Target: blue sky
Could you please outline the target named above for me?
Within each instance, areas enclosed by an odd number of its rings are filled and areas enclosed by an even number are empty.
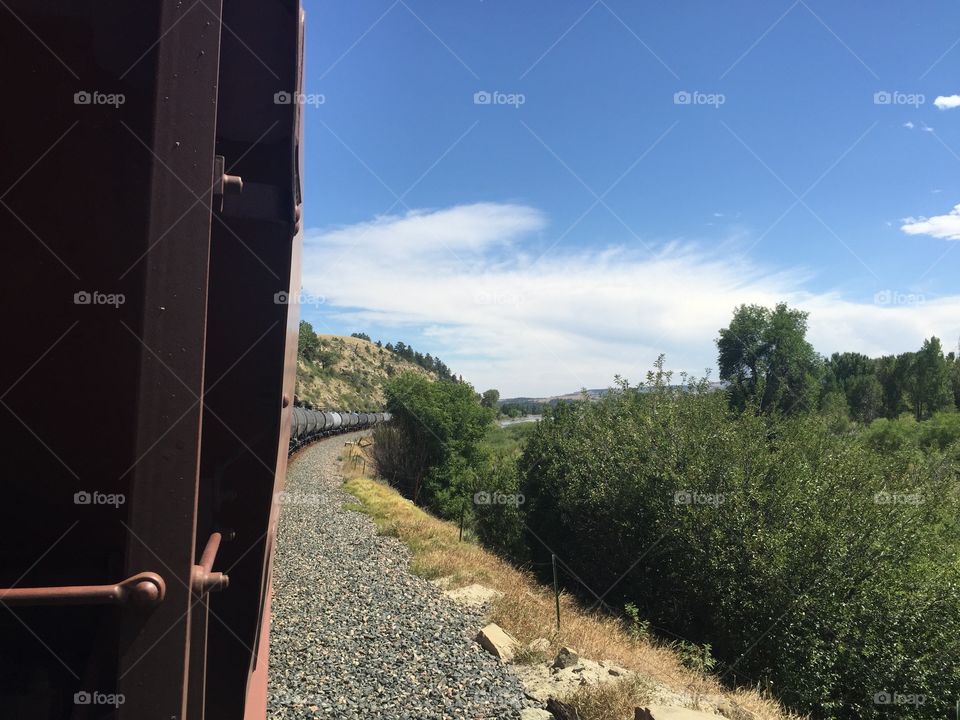
[[[960,292],[958,281],[960,218],[949,213],[960,201],[960,107],[960,6],[953,2],[707,2],[376,0],[340,4],[307,0],[306,92],[324,101],[305,106],[305,261],[303,314],[321,333],[363,331],[437,354],[480,388],[497,387],[506,395],[559,393],[608,385],[616,372],[638,381],[661,351],[671,367],[698,373],[715,366],[714,337],[739,302],[788,301],[811,311],[811,340],[822,353],[848,348],[873,354],[913,349],[932,333],[954,348],[960,333]]]

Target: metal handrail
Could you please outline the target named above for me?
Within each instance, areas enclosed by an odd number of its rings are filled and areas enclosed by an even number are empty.
[[[154,606],[163,600],[166,590],[165,582],[157,573],[143,572],[112,585],[55,586],[28,588],[12,588],[0,589],[0,603],[10,606],[69,605],[124,605],[128,603],[146,606]]]
[[[222,539],[222,533],[216,532],[211,534],[203,551],[198,565],[194,565],[192,575],[192,591],[199,595],[209,592],[222,590],[229,586],[229,577],[221,572],[213,572],[212,570]]]

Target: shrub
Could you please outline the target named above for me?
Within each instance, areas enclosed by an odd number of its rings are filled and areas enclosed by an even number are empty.
[[[880,426],[861,438],[838,434],[823,417],[808,413],[785,418],[729,411],[723,393],[710,393],[702,382],[673,388],[659,366],[642,389],[622,385],[599,402],[561,404],[538,425],[519,463],[519,488],[526,498],[521,519],[533,531],[523,536],[534,562],[547,562],[553,550],[583,584],[570,587],[613,608],[634,602],[640,616],[682,639],[691,657],[705,668],[715,659],[722,677],[732,682],[769,685],[789,706],[825,718],[872,718],[890,715],[881,693],[925,695],[925,704],[909,708],[912,718],[943,718],[960,694],[960,592],[958,470],[952,455],[909,451],[910,426]],[[947,430],[930,430],[930,447],[939,447]]]
[[[480,405],[472,387],[468,384],[445,381],[434,382],[416,374],[406,373],[390,379],[385,385],[386,405],[393,418],[388,428],[379,429],[376,437],[378,448],[375,457],[379,473],[394,484],[403,494],[417,503],[429,505],[440,514],[449,517],[456,516],[473,493],[477,468],[482,464],[482,454],[478,446],[493,418],[493,411]]]

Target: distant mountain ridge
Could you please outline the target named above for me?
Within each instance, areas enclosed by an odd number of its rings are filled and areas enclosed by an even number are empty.
[[[588,389],[576,392],[559,395],[536,397],[521,396],[510,398],[504,398],[499,401],[499,405],[553,405],[562,401],[576,401],[581,400],[585,392],[589,401],[594,401],[602,398],[610,392],[612,388],[601,388],[597,389]],[[712,391],[722,390],[727,386],[726,382],[718,381],[708,382],[708,389]],[[639,392],[649,392],[648,388],[641,386]],[[683,388],[683,385],[672,385],[671,387]]]

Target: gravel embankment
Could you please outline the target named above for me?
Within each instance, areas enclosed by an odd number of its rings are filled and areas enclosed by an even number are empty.
[[[428,720],[446,718],[518,718],[524,695],[516,677],[472,641],[483,619],[446,598],[436,587],[408,572],[409,550],[395,539],[377,536],[373,522],[365,515],[344,509],[344,503],[356,500],[341,489],[338,457],[346,441],[358,438],[360,433],[335,437],[304,449],[293,461],[288,472],[286,502],[282,508],[273,574],[274,587],[270,649],[269,718],[388,718],[392,720]]]

